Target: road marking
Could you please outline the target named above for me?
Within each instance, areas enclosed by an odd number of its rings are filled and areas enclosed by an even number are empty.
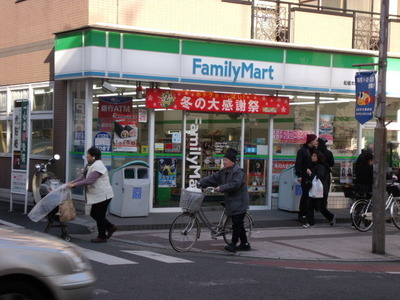
[[[109,265],[118,265],[135,264],[139,264],[136,262],[132,261],[114,256],[100,252],[81,248],[84,252],[86,257],[91,260],[101,263]]]
[[[149,251],[139,251],[127,250],[123,250],[123,252],[129,253],[135,255],[151,259],[166,263],[191,263],[194,261],[191,261],[161,254]]]
[[[0,223],[14,228],[23,228],[25,227],[16,224],[5,221],[0,219]]]

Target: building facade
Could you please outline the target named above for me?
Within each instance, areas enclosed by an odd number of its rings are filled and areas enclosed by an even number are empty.
[[[54,171],[66,181],[75,177],[82,171],[84,150],[95,144],[103,149],[103,159],[111,172],[132,160],[149,163],[149,211],[178,211],[180,191],[198,177],[206,176],[221,167],[224,148],[233,147],[239,150],[240,163],[247,173],[252,209],[275,209],[279,207],[279,178],[281,173],[292,166],[299,146],[309,131],[327,137],[336,160],[329,203],[331,207],[347,207],[342,186],[352,181],[353,164],[360,150],[373,142],[374,119],[361,126],[355,119],[355,75],[360,70],[352,65],[377,63],[378,57],[376,46],[376,19],[380,17],[376,1],[326,1],[262,1],[215,0],[195,1],[143,1],[125,0],[103,1],[8,1],[3,10],[0,56],[0,118],[2,145],[0,156],[2,163],[0,190],[3,198],[8,198],[12,182],[14,103],[16,99],[30,99],[30,149],[29,180],[35,163],[56,153],[61,154],[62,160],[54,166]],[[396,1],[391,1],[387,87],[388,119],[393,120],[388,131],[389,150],[388,159],[390,167],[399,167],[398,148],[398,110],[400,90],[396,81],[400,67],[400,47],[394,37],[399,33]],[[76,190],[74,197],[79,208],[86,210],[81,190]],[[205,204],[212,205],[219,201],[220,195],[207,198]],[[266,99],[270,101],[263,111],[254,108]],[[288,102],[288,111],[277,110],[282,100]],[[153,99],[157,97],[165,102],[154,105]]]

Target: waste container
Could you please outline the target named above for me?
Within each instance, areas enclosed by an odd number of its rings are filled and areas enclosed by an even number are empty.
[[[148,216],[149,212],[150,183],[149,164],[143,161],[132,161],[118,168],[111,173],[110,179],[114,193],[114,197],[110,204],[109,209],[110,213],[122,217],[139,217]]]
[[[297,176],[295,175],[295,171],[294,166],[286,169],[282,171],[279,177],[279,191],[278,204],[278,208],[282,210],[297,212],[299,211],[299,207],[300,199],[302,194],[302,190],[301,186],[297,181]]]

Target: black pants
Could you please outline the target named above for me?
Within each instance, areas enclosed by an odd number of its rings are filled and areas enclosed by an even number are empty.
[[[106,231],[114,226],[113,224],[109,222],[106,218],[106,214],[108,206],[111,201],[111,199],[107,199],[107,200],[92,205],[91,209],[90,216],[96,221],[98,230],[98,237],[104,239],[108,236],[106,236]]]
[[[247,213],[242,213],[244,214],[233,215],[231,216],[232,220],[232,226],[233,230],[232,237],[232,244],[236,245],[240,238],[240,244],[247,244],[248,242],[244,225],[244,218],[246,214]]]
[[[313,198],[309,197],[307,203],[307,216],[308,222],[310,225],[314,225],[314,210],[317,209],[324,217],[330,221],[334,218],[334,214],[333,214],[327,209],[326,200],[323,199],[325,198]]]
[[[309,193],[309,186],[306,185],[306,180],[308,180],[310,179],[302,178],[301,185],[302,191],[302,195],[300,199],[299,208],[299,217],[300,219],[307,216],[307,212]]]

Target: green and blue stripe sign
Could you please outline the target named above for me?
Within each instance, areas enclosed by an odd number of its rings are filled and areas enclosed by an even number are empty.
[[[355,75],[358,70],[352,67],[355,64],[366,64],[377,63],[379,57],[352,54],[323,52],[278,48],[260,45],[241,45],[223,42],[190,40],[181,38],[152,36],[133,33],[125,33],[97,30],[88,30],[77,32],[57,35],[55,43],[55,79],[64,79],[91,77],[102,77],[167,82],[175,82],[245,87],[302,90],[322,92],[355,93]],[[394,79],[400,75],[400,59],[392,58],[388,60],[387,89],[389,95],[400,95],[400,87]]]

